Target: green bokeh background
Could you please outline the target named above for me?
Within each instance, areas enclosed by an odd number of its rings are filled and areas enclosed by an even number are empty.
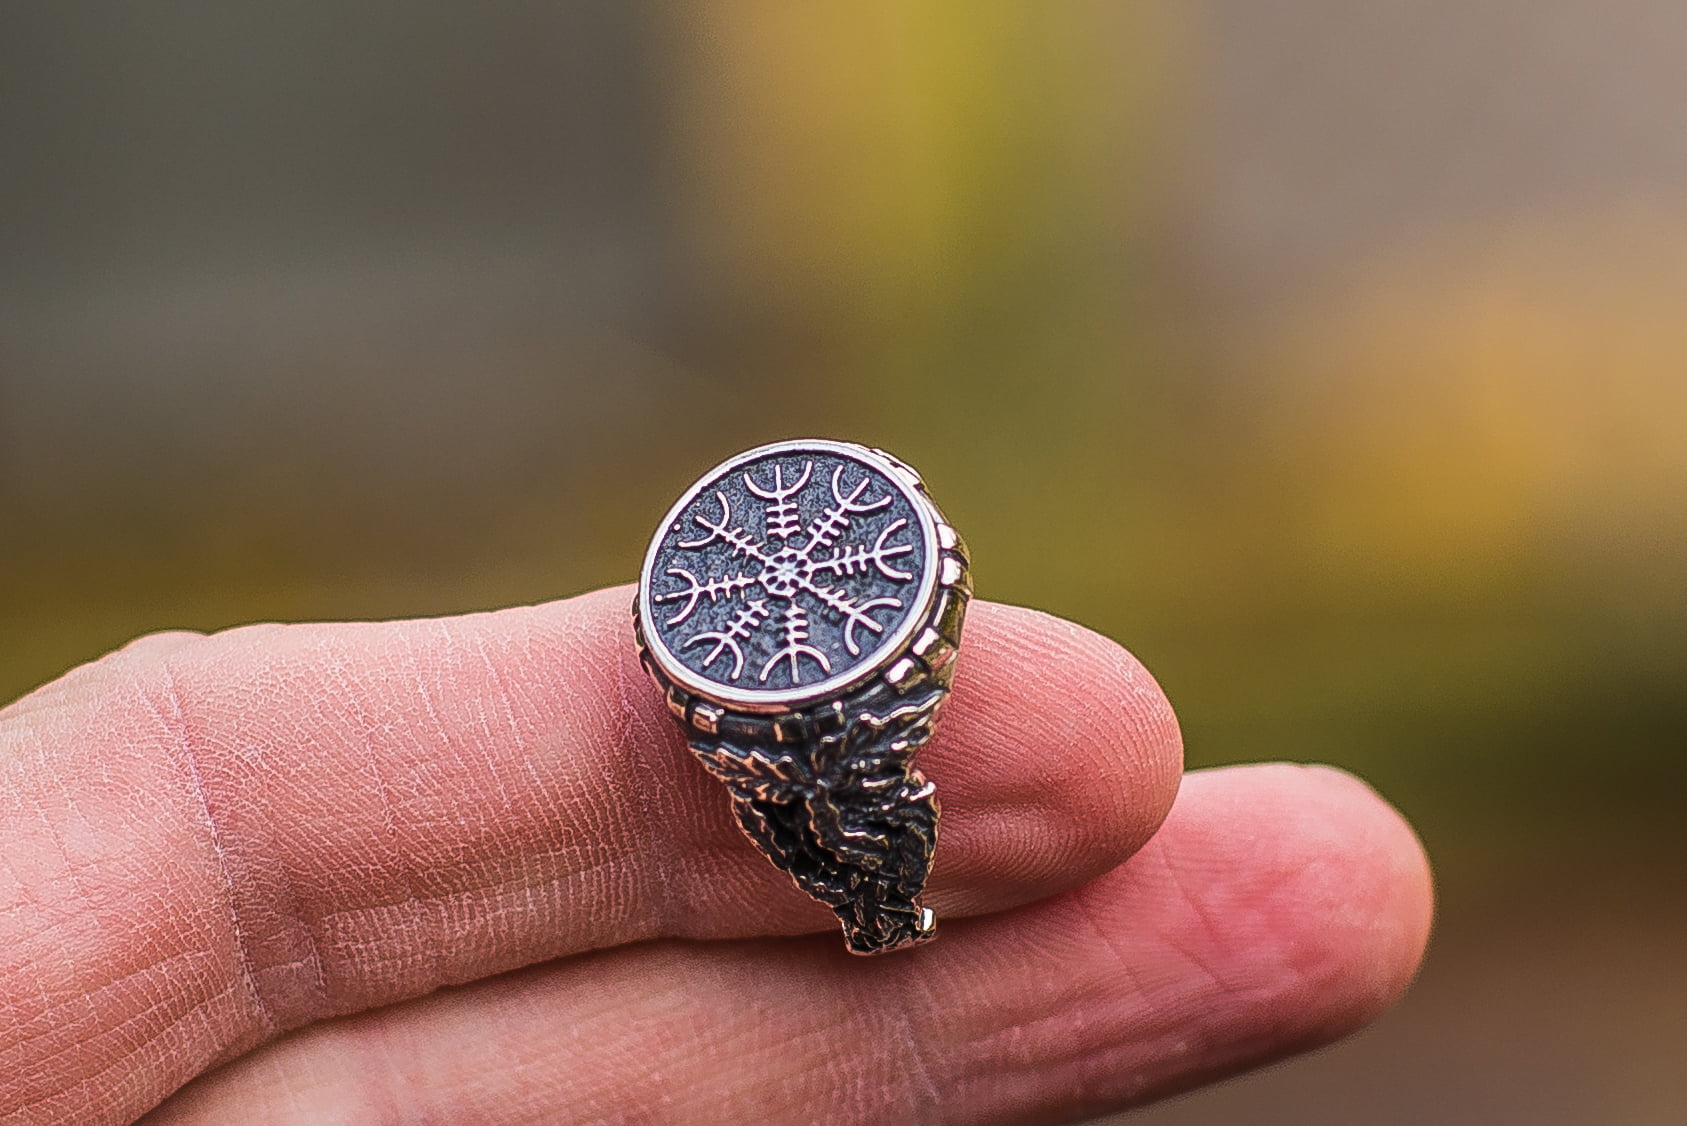
[[[1686,37],[1663,4],[1618,3],[1589,38],[1576,5],[1439,4],[1365,10],[1300,0],[1269,16],[1243,4],[867,4],[827,12],[772,3],[642,6],[168,4],[106,11],[14,4],[0,22],[0,699],[9,699],[141,632],[263,620],[431,615],[542,600],[632,578],[653,520],[699,471],[748,444],[807,433],[871,441],[918,466],[974,550],[979,595],[1065,614],[1119,639],[1146,660],[1179,708],[1192,767],[1267,758],[1336,762],[1369,778],[1419,825],[1442,881],[1442,925],[1422,984],[1401,1010],[1355,1044],[1138,1115],[1140,1122],[1668,1122],[1687,1102],[1677,1059],[1687,1041],[1683,821],[1687,808],[1687,157],[1675,135]]]

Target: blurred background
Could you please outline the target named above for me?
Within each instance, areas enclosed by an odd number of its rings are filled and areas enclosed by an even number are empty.
[[[1031,604],[1092,624],[1142,655],[1180,708],[1192,766],[1274,757],[1334,762],[1365,775],[1416,821],[1439,868],[1443,913],[1420,987],[1373,1031],[1326,1052],[1120,1119],[1138,1123],[1680,1124],[1687,1109],[1687,753],[1687,10],[1677,0],[1196,3],[484,4],[223,1],[137,5],[8,4],[0,14],[0,699],[9,699],[143,631],[278,619],[435,615],[551,598],[633,578],[652,521],[698,472],[747,444],[806,433],[865,439],[918,465],[974,549],[981,596]]]

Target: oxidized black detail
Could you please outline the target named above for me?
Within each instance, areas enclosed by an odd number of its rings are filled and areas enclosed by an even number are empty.
[[[809,894],[832,908],[843,924],[851,951],[867,954],[911,944],[930,936],[935,921],[919,902],[936,844],[938,817],[935,787],[910,766],[913,752],[928,736],[944,691],[933,686],[915,700],[884,699],[877,709],[860,708],[840,730],[814,735],[789,748],[757,742],[693,738],[692,748],[708,770],[729,786],[740,823],[748,835]]]
[[[693,487],[671,511],[648,552],[634,615],[640,658],[687,729],[691,748],[706,769],[727,785],[740,826],[804,891],[834,909],[852,952],[872,955],[931,938],[936,920],[919,902],[935,850],[939,810],[933,786],[911,765],[915,753],[930,737],[953,676],[970,584],[966,549],[929,500],[914,472],[884,453],[842,443],[813,440],[775,444],[730,459]],[[790,607],[807,601],[803,628],[792,629]]]

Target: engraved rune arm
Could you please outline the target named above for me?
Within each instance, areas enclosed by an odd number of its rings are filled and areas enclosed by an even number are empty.
[[[703,660],[703,668],[708,668],[727,651],[731,653],[734,664],[728,679],[736,680],[743,670],[744,656],[740,642],[748,639],[770,614],[765,600],[757,599],[751,601],[737,612],[733,619],[723,630],[698,633],[687,640],[681,648],[690,648],[700,643],[714,642],[713,647]]]
[[[809,481],[813,466],[813,461],[805,461],[802,471],[796,481],[786,485],[783,479],[783,467],[776,462],[773,466],[773,485],[769,488],[760,487],[747,470],[743,475],[744,484],[752,494],[766,501],[765,527],[767,536],[784,540],[795,536],[801,529],[800,514],[794,498]]]
[[[843,490],[842,477],[844,466],[840,465],[834,471],[830,487],[835,502],[815,519],[809,530],[809,538],[802,549],[803,556],[810,556],[814,551],[831,546],[842,532],[850,526],[850,515],[877,511],[892,503],[893,497],[888,493],[876,500],[864,502],[860,499],[870,484],[870,477],[864,474],[846,496]]]
[[[891,560],[915,551],[913,544],[887,544],[890,536],[907,525],[907,519],[899,517],[886,526],[879,534],[873,546],[834,547],[831,556],[811,562],[811,573],[824,570],[840,578],[864,571],[870,566],[876,567],[884,577],[906,582],[914,577],[912,573],[900,570],[892,565]]]
[[[765,563],[767,558],[761,543],[741,527],[731,527],[732,515],[731,506],[724,493],[717,491],[715,496],[722,510],[719,518],[712,521],[699,512],[693,515],[693,521],[707,532],[702,538],[691,541],[679,541],[676,546],[687,549],[701,548],[719,540],[729,544],[734,556],[745,555]]]
[[[738,572],[700,581],[695,574],[680,567],[667,568],[666,574],[680,579],[687,584],[686,588],[653,595],[652,602],[659,603],[684,601],[683,605],[673,617],[667,620],[666,625],[675,625],[683,622],[692,614],[703,595],[713,602],[721,598],[731,598],[756,583],[756,577]]]
[[[903,603],[895,597],[879,597],[860,602],[841,590],[823,585],[808,577],[802,577],[797,580],[799,586],[821,600],[827,607],[842,616],[844,621],[843,632],[844,643],[851,655],[859,655],[861,651],[853,633],[858,626],[877,634],[882,633],[885,627],[870,616],[870,611],[881,608],[901,609]]]
[[[773,669],[782,661],[788,661],[790,666],[789,674],[792,685],[800,683],[800,660],[805,656],[816,662],[827,675],[831,672],[831,662],[822,650],[805,643],[809,637],[807,611],[793,600],[782,607],[780,623],[783,633],[783,645],[764,665],[759,676],[761,682],[766,683]]]

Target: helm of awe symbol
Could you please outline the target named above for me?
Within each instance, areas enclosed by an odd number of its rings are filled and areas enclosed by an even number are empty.
[[[713,685],[779,691],[842,682],[872,663],[914,618],[930,585],[929,565],[934,556],[930,517],[903,480],[862,451],[838,443],[808,442],[765,448],[727,465],[694,488],[675,509],[646,566],[653,634],[676,662]]]

